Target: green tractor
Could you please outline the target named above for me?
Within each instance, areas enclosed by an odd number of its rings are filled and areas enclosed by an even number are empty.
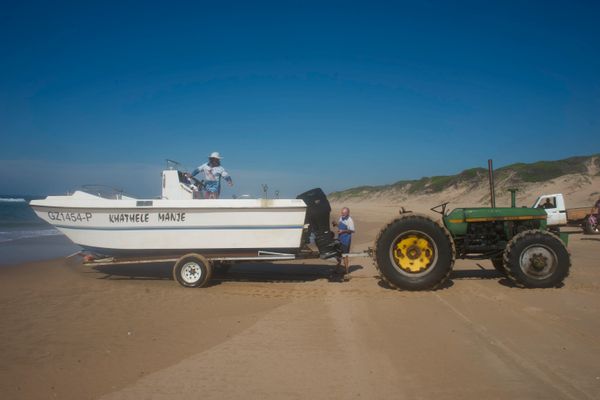
[[[490,161],[491,208],[457,208],[447,213],[447,202],[430,209],[443,215],[440,223],[425,215],[402,211],[400,216],[380,231],[375,243],[374,254],[375,264],[382,278],[392,287],[405,290],[421,290],[436,289],[448,279],[456,259],[490,259],[495,268],[519,287],[536,288],[560,287],[568,275],[571,263],[567,247],[568,235],[548,228],[546,210],[539,208],[516,208],[515,189],[511,190],[511,207],[495,207],[495,198],[493,186],[493,175]]]

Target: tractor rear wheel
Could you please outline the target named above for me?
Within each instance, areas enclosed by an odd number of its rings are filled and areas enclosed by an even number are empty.
[[[425,290],[437,288],[448,279],[454,263],[454,245],[449,233],[445,228],[428,217],[424,215],[410,213],[406,214],[388,224],[379,234],[376,240],[374,257],[376,266],[382,279],[395,288],[407,290]]]
[[[508,244],[503,256],[504,262],[507,267],[508,277],[518,286],[533,288],[547,288],[560,286],[569,273],[571,264],[569,252],[561,240],[555,235],[548,232],[536,230],[528,230],[514,236]]]

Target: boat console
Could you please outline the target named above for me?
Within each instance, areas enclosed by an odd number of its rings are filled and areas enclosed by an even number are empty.
[[[173,200],[190,200],[196,198],[196,194],[202,185],[202,182],[192,177],[188,178],[183,171],[173,169],[171,170],[164,170],[162,173],[162,199]]]

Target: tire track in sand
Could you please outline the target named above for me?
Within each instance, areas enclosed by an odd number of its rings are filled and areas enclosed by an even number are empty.
[[[116,392],[103,396],[103,400],[130,399],[196,399],[200,397],[208,399],[262,399],[266,398],[289,399],[309,398],[330,399],[370,397],[380,398],[392,396],[396,399],[402,392],[398,387],[398,375],[382,354],[370,352],[358,330],[358,324],[363,321],[355,315],[362,313],[355,302],[348,308],[348,300],[351,295],[341,294],[341,288],[328,286],[331,290],[319,298],[301,299],[291,296],[290,301],[265,315],[251,327],[230,339],[201,353],[193,355],[172,366],[151,374]],[[382,383],[381,370],[387,371]],[[299,287],[301,294],[305,288]]]
[[[524,374],[532,377],[555,390],[566,398],[573,399],[595,399],[595,396],[570,383],[568,379],[565,378],[547,366],[543,365],[523,356],[518,352],[492,334],[482,325],[477,323],[437,293],[434,295],[439,301],[463,321],[481,340],[487,347],[490,350],[507,363],[513,365]]]

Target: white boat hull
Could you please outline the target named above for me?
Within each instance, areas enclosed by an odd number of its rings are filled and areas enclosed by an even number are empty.
[[[300,248],[305,221],[306,205],[302,200],[289,199],[265,200],[246,199],[230,200],[166,200],[106,199],[80,192],[70,196],[51,196],[43,200],[32,201],[31,205],[38,216],[56,227],[75,243],[87,249],[106,255],[124,254],[177,253],[186,251],[209,252],[231,252],[261,249],[266,250],[291,250]]]

